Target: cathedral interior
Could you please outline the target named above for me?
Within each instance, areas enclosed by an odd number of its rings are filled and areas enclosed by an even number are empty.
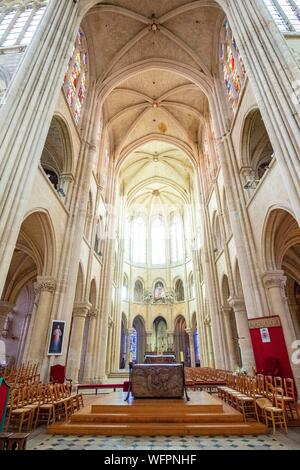
[[[241,3],[234,0],[77,0],[3,0],[0,9],[0,375],[29,372],[36,363],[41,383],[48,384],[53,366],[61,365],[73,385],[116,384],[127,382],[130,364],[143,364],[145,355],[172,356],[188,370],[225,378],[246,375],[250,381],[259,374],[282,379],[273,386],[279,390],[291,378],[296,415],[300,386],[300,39],[300,2],[296,0],[253,0]]]

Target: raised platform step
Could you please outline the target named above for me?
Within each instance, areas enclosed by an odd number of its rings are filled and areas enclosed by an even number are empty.
[[[192,392],[190,395],[191,401],[170,399],[164,400],[136,400],[130,399],[129,402],[124,401],[124,394],[120,391],[103,396],[90,398],[85,402],[90,404],[73,415],[68,423],[55,423],[47,427],[48,433],[67,435],[111,435],[146,436],[179,436],[188,435],[199,436],[208,435],[212,436],[223,435],[234,435],[267,434],[267,426],[254,422],[245,423],[241,414],[227,405],[222,403],[219,399],[204,392]]]
[[[91,413],[125,413],[137,415],[140,413],[151,413],[153,416],[153,412],[159,410],[159,415],[162,411],[166,414],[175,415],[173,414],[181,415],[185,413],[223,413],[223,403],[218,399],[205,392],[190,392],[190,401],[186,401],[185,399],[137,399],[135,400],[131,398],[128,402],[123,399],[127,395],[120,392],[100,397],[91,407]]]
[[[116,413],[115,414],[107,413],[74,414],[71,418],[70,423],[74,424],[77,423],[112,423],[162,423],[198,423],[236,423],[243,422],[243,418],[241,414],[233,414],[225,413],[221,414],[211,413],[200,413],[202,414],[189,413],[180,415],[176,414],[170,415],[163,412],[157,416],[153,416],[153,414],[142,413],[138,414]]]
[[[153,423],[113,424],[94,424],[94,425],[83,423],[68,423],[64,424],[53,424],[48,427],[48,433],[63,435],[111,435],[148,436],[181,436],[185,435],[196,436],[213,436],[224,435],[228,436],[235,435],[254,435],[266,434],[267,431],[266,426],[256,423],[236,423],[219,423],[199,424],[159,423]]]

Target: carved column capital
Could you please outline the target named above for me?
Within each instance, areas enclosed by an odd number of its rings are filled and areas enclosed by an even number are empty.
[[[50,277],[37,276],[37,282],[34,283],[34,291],[36,295],[42,294],[40,293],[42,292],[46,292],[53,293],[55,292],[57,283],[55,282],[57,281]]]
[[[62,173],[60,176],[60,180],[62,184],[66,183],[70,183],[70,184],[74,182],[74,177],[72,173]]]
[[[284,271],[280,270],[276,271],[269,271],[265,273],[262,277],[263,282],[265,287],[268,289],[277,288],[281,289],[285,289],[287,281],[287,277],[285,275]]]
[[[81,302],[83,303],[78,303],[74,304],[73,311],[73,318],[86,318],[92,306],[93,305],[88,302]]]
[[[191,328],[186,328],[185,332],[186,330],[186,332],[189,336],[193,336],[194,334],[194,330]]]
[[[241,176],[245,177],[243,178],[255,177],[255,172],[251,166],[243,166],[242,168],[241,166],[240,172]]]
[[[89,317],[94,318],[96,318],[97,317],[99,313],[99,309],[95,308],[94,309],[90,309],[88,313]]]
[[[241,312],[246,312],[246,308],[244,300],[240,298],[236,297],[230,297],[228,300],[228,302],[231,307],[236,313]]]
[[[0,300],[0,317],[5,316],[14,308],[15,304],[6,301]]]
[[[224,306],[222,306],[221,309],[222,313],[224,316],[229,315],[232,313],[232,307]]]

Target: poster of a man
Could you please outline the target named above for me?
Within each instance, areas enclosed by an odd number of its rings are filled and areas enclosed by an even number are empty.
[[[61,355],[62,353],[63,338],[64,334],[65,322],[61,321],[55,321],[55,319],[52,323],[48,353],[48,355]]]

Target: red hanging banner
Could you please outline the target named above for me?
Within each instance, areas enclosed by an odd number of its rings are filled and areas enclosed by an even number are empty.
[[[291,366],[279,315],[272,317],[263,317],[249,320],[249,325],[257,372],[266,375],[279,376],[289,378],[293,378],[293,374]]]

